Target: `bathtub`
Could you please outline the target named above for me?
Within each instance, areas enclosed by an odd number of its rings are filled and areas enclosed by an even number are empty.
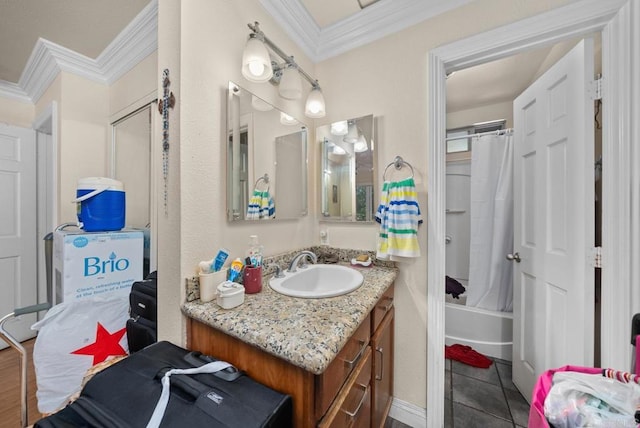
[[[497,312],[446,302],[445,307],[445,345],[451,345],[456,343],[469,346],[481,353],[488,356],[510,361],[512,360],[512,351],[513,317],[511,312]]]

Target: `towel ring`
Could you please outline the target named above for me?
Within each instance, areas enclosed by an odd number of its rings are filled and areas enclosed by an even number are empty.
[[[396,156],[393,162],[389,163],[386,167],[383,173],[383,181],[387,180],[386,179],[386,174],[388,169],[392,166],[394,166],[396,170],[401,170],[403,166],[407,166],[409,167],[411,171],[411,176],[408,178],[413,178],[414,176],[414,170],[411,164],[403,160],[403,158],[399,156]]]
[[[262,180],[267,186],[268,189],[269,181],[270,180],[268,174],[265,173],[265,174],[257,179],[254,185],[254,189],[257,188],[258,185]]]

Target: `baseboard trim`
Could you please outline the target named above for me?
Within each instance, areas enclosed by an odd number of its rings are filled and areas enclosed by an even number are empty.
[[[408,425],[413,428],[426,428],[426,409],[396,398],[393,398],[392,404],[390,409],[389,416],[398,421]]]

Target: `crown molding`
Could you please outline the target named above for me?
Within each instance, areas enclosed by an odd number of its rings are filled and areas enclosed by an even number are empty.
[[[157,50],[157,35],[158,25],[157,21],[158,9],[158,5],[157,0],[148,4],[107,47],[98,57],[96,61],[102,71],[106,81],[110,84],[114,82],[145,58]]]
[[[313,62],[317,62],[317,56],[318,46],[320,45],[321,29],[306,9],[299,0],[259,0],[263,7],[295,42]]]
[[[5,96],[14,99],[36,103],[62,70],[103,84],[111,84],[131,69],[147,56],[157,50],[157,18],[158,6],[156,0],[149,3],[136,17],[107,47],[95,60],[47,40],[40,38],[36,43],[18,83],[14,84],[10,82],[0,81],[0,96]]]
[[[18,83],[24,90],[34,103],[37,102],[61,71],[72,73],[100,83],[106,83],[101,71],[94,60],[62,46],[56,44],[45,39],[39,38],[36,44]]]
[[[10,82],[0,80],[0,97],[8,98],[13,99],[18,101],[31,103],[31,99],[21,87],[17,84]]]
[[[440,14],[468,3],[473,0],[398,0],[379,2],[364,9],[360,13],[353,15],[324,28],[319,27],[299,0],[260,0],[261,4],[276,21],[310,58],[314,63],[325,60],[371,42]]]

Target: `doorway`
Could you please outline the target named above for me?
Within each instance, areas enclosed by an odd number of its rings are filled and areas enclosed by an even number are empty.
[[[521,259],[507,258],[508,254],[518,251],[519,244],[514,243],[513,181],[514,163],[514,148],[511,139],[514,117],[514,100],[580,41],[572,39],[555,45],[541,48],[459,71],[447,77],[446,202],[446,267],[447,281],[455,283],[457,291],[465,287],[465,292],[455,297],[446,295],[445,322],[446,344],[458,343],[469,346],[490,357],[511,361],[512,323],[514,286],[513,269]],[[599,48],[595,48],[593,62],[599,65]],[[600,46],[599,38],[595,34],[596,46]]]
[[[119,113],[111,123],[111,148],[109,157],[110,177],[120,181],[124,184],[126,196],[126,227],[142,230],[144,235],[144,257],[143,272],[144,276],[157,269],[156,231],[157,223],[155,165],[153,161],[155,154],[154,136],[156,101],[147,99],[145,104],[130,107],[125,113]]]
[[[609,2],[579,2],[438,48],[429,54],[429,88],[430,134],[428,179],[429,183],[428,198],[430,213],[428,236],[428,284],[427,311],[428,315],[427,382],[427,426],[442,426],[444,416],[442,402],[444,391],[444,332],[441,327],[444,322],[444,289],[441,285],[445,274],[444,147],[439,143],[445,139],[446,120],[445,79],[446,73],[508,56],[514,53],[603,30],[603,70],[618,77],[607,82],[604,87],[613,95],[608,100],[603,122],[615,124],[623,131],[607,128],[603,138],[603,150],[610,165],[602,170],[603,179],[613,189],[620,187],[630,190],[631,159],[620,154],[630,151],[630,135],[637,133],[630,120],[630,104],[637,104],[623,89],[637,84],[638,77],[628,72],[619,72],[630,64],[624,59],[637,54],[629,48],[633,39],[628,20],[640,5],[636,0]],[[603,243],[615,265],[614,269],[603,272],[603,294],[614,300],[617,293],[633,296],[628,282],[632,274],[631,261],[623,249],[638,239],[630,234],[632,221],[628,205],[614,194],[609,200],[603,202],[603,228],[612,231],[603,237]],[[607,338],[607,346],[603,345],[602,364],[623,367],[631,361],[623,350],[629,340],[620,332]],[[614,324],[629,323],[631,308],[631,303],[617,313],[612,305],[603,305],[601,330],[614,331]],[[616,145],[606,143],[616,140]]]

